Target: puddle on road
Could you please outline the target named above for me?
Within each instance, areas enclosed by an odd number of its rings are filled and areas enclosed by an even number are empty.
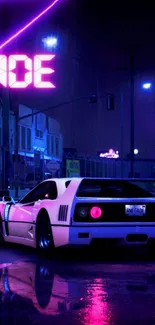
[[[2,263],[4,264],[0,264],[0,269],[2,269],[10,266],[12,263]]]
[[[0,267],[0,323],[6,323],[25,325],[41,321],[45,324],[53,323],[58,325],[62,324],[73,325],[89,325],[142,324],[150,325],[155,323],[155,281],[151,280],[155,278],[155,265],[108,265],[99,265],[82,264],[77,268],[78,264],[55,264],[51,261],[40,261],[35,262],[21,262],[1,264]]]

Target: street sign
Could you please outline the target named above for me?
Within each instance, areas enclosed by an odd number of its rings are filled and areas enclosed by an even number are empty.
[[[78,160],[71,160],[67,159],[66,162],[66,177],[79,177],[80,175],[80,161]]]
[[[52,161],[48,161],[48,164],[47,162],[46,167],[49,171],[54,173],[59,170],[60,166],[60,165],[57,161],[51,160]]]

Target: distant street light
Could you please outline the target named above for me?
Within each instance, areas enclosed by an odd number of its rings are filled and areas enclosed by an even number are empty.
[[[57,38],[52,36],[48,36],[48,37],[42,39],[43,44],[44,42],[44,47],[52,49],[56,48],[58,43],[58,39]]]
[[[139,152],[138,149],[134,149],[134,153],[136,156]]]
[[[152,86],[152,84],[150,83],[143,83],[142,88],[146,90],[150,89]]]

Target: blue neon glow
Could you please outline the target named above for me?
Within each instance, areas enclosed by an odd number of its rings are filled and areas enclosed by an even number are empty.
[[[42,40],[44,44],[44,47],[51,48],[52,48],[52,49],[57,47],[58,41],[58,39],[57,38],[52,36],[49,36],[47,37]]]
[[[144,83],[142,86],[143,89],[147,89],[146,90],[151,88],[152,86],[152,84],[150,83]]]

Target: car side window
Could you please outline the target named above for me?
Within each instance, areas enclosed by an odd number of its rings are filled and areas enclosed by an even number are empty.
[[[40,200],[46,199],[50,199],[53,200],[57,198],[57,189],[56,182],[52,181],[45,181],[45,182],[40,184],[24,197],[20,202],[20,203],[24,204],[34,202]]]
[[[57,185],[55,181],[48,181],[50,182],[46,182],[45,192],[44,192],[42,200],[43,199],[47,199],[54,200],[56,199],[58,194],[57,189]]]

